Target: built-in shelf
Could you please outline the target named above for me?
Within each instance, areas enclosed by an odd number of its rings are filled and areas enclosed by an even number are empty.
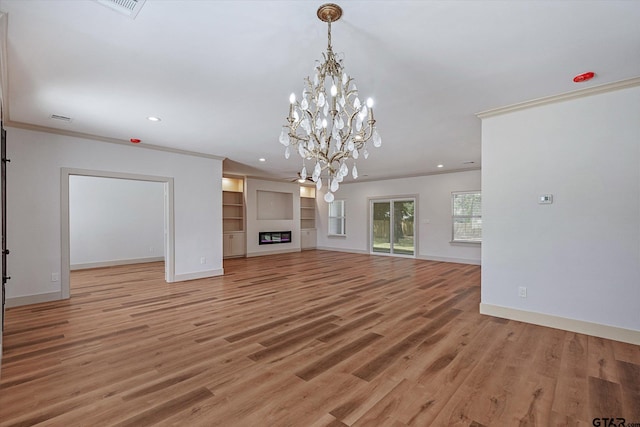
[[[315,187],[300,186],[300,217],[301,239],[301,249],[312,249],[316,247],[316,203],[315,199],[316,191]]]
[[[308,197],[308,190],[304,190],[304,196],[302,188],[308,189],[310,187],[301,187],[300,207],[300,211],[301,229],[315,229],[315,210],[316,212],[315,197]]]
[[[244,180],[241,178],[224,177],[222,183],[223,195],[222,199],[223,215],[223,257],[235,257],[244,256],[246,252],[245,221],[244,192]]]

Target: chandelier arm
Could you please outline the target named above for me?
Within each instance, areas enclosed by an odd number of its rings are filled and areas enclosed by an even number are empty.
[[[330,159],[332,164],[335,162],[339,164],[342,159],[347,160],[352,157],[351,156],[349,151],[340,151],[342,152],[337,152],[332,155]]]
[[[289,135],[292,139],[293,138],[297,140],[292,143],[297,144],[301,141],[304,142],[308,142],[309,140],[309,138],[305,138],[298,135],[294,133],[290,133]]]
[[[347,121],[348,127],[347,136],[349,136],[352,134],[353,126],[353,121],[355,117],[358,113],[358,111],[354,109],[354,112],[349,116]]]
[[[364,146],[364,143],[370,140],[373,134],[373,124],[376,122],[374,121],[370,121],[367,123],[369,123],[367,127],[363,129],[365,131],[363,137],[362,141]],[[368,131],[368,135],[367,133]]]

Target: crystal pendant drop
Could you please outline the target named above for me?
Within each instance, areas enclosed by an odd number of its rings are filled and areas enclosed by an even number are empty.
[[[336,192],[339,188],[339,183],[335,177],[334,177],[331,182],[330,188],[331,192]]]
[[[358,174],[356,165],[354,163],[352,170],[352,175],[354,179],[357,179],[358,178]]]
[[[307,144],[307,150],[311,152],[312,151],[315,149],[315,144],[313,140],[311,139],[310,139]]]
[[[302,110],[308,110],[309,105],[307,100],[304,96],[301,102],[300,106]]]
[[[365,159],[367,159],[369,155],[369,152],[365,149],[364,148],[363,155]]]
[[[305,149],[302,143],[298,144],[298,152],[300,156],[304,159],[306,156]]]
[[[329,203],[333,202],[334,198],[334,196],[331,192],[327,192],[324,197],[325,202]]]
[[[290,138],[287,132],[286,128],[283,128],[280,135],[279,140],[279,142],[285,146],[288,146],[290,143]]]
[[[361,106],[360,100],[357,96],[354,101],[353,106],[355,110],[360,110]]]
[[[343,86],[347,84],[348,80],[348,76],[345,71],[342,75],[342,82]]]
[[[303,180],[307,178],[307,175],[306,166],[303,166],[302,171],[301,169],[300,176],[302,180],[303,178]]]
[[[322,169],[319,163],[317,162],[314,168],[313,176],[319,177],[322,171]]]
[[[290,148],[288,145],[285,150],[285,159],[289,159],[290,155]]]
[[[354,159],[358,159],[359,155],[359,153],[357,149],[354,149],[352,153]]]
[[[354,141],[351,139],[350,139],[347,145],[347,148],[350,152],[354,150],[355,146]]]
[[[356,117],[355,130],[359,133],[362,129],[363,120],[361,116],[358,114]]]
[[[376,129],[374,129],[373,138],[373,143],[374,147],[380,147],[382,143],[382,142],[381,138]]]
[[[339,130],[342,130],[344,127],[344,121],[342,117],[343,116],[339,116],[338,120],[336,125]]]
[[[320,149],[324,151],[327,147],[326,140],[324,136],[322,136],[320,140]]]
[[[310,127],[309,120],[305,117],[301,122],[300,126],[301,126],[308,136],[310,133]]]
[[[339,100],[339,104],[344,108],[344,107],[346,104],[346,100],[344,96],[345,95],[342,95]]]
[[[344,176],[348,175],[348,168],[346,164],[344,163],[342,163],[342,164],[339,171],[342,176]]]
[[[319,114],[316,120],[315,124],[316,129],[321,129],[322,127],[322,120]]]
[[[325,102],[323,110],[323,114],[326,116],[328,116],[329,110],[329,105],[330,104],[326,103]]]
[[[367,116],[368,112],[368,108],[367,108],[366,104],[362,106],[362,109],[359,114],[362,117],[363,121]]]
[[[317,104],[319,107],[323,107],[325,104],[325,97],[323,93],[321,91],[318,96],[318,100]]]
[[[318,86],[319,80],[319,78],[317,72],[314,76],[314,86]]]
[[[322,180],[323,179],[319,178],[318,179],[316,182],[316,188],[318,192],[322,187]]]
[[[341,183],[342,182],[344,178],[342,174],[337,174],[336,178],[335,179],[339,182],[337,183]]]

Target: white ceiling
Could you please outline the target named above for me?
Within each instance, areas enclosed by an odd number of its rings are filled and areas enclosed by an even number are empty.
[[[288,94],[301,91],[304,78],[312,73],[314,64],[326,47],[326,25],[315,16],[322,1],[194,1],[147,0],[136,19],[123,16],[91,0],[0,0],[0,11],[8,13],[8,94],[5,105],[8,124],[26,124],[128,141],[137,137],[146,144],[226,157],[225,171],[292,179],[302,164],[297,156],[285,161],[278,136],[288,111]],[[378,129],[383,138],[383,147],[371,150],[369,160],[359,160],[358,169],[368,179],[434,173],[441,162],[444,172],[480,166],[480,122],[475,113],[520,102],[640,76],[640,1],[340,1],[344,15],[332,28],[334,51],[344,53],[346,71],[356,79],[361,97],[373,96]],[[588,71],[596,71],[596,79],[578,85],[572,81],[574,75]],[[71,123],[52,120],[52,113],[73,118]],[[147,120],[148,115],[162,118],[158,124]]]

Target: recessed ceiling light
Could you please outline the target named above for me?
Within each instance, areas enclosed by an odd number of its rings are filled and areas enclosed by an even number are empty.
[[[438,163],[437,168],[442,168],[445,166],[443,164],[439,164]]]
[[[266,159],[264,158],[259,158],[258,160],[261,162],[266,162]]]
[[[147,120],[154,122],[158,122],[162,120],[158,117],[152,116],[150,116],[146,118],[149,119]]]

